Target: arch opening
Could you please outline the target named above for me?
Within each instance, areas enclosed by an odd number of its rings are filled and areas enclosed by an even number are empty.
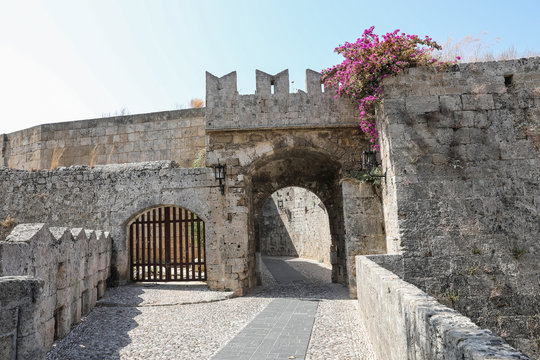
[[[177,206],[166,205],[151,208],[142,212],[128,223],[128,238],[130,277],[131,281],[145,282],[190,281],[206,281],[205,222],[199,215],[187,209]]]
[[[260,222],[264,204],[273,193],[280,189],[293,186],[302,188],[310,191],[317,196],[326,207],[329,226],[331,244],[328,258],[332,268],[332,281],[347,284],[347,277],[344,235],[343,202],[340,182],[342,165],[335,157],[318,149],[304,148],[290,148],[286,147],[278,150],[268,156],[258,159],[249,169],[247,179],[247,188],[250,195],[250,201],[248,261],[253,265],[249,265],[253,279],[257,284],[261,284],[261,274],[259,265],[256,259],[261,250],[260,231]]]

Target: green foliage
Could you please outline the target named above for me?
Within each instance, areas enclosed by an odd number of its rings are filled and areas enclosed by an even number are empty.
[[[197,153],[195,158],[192,163],[192,168],[195,168],[204,167],[206,162],[206,149],[200,149]]]
[[[520,247],[516,244],[515,243],[511,251],[513,256],[515,260],[519,260],[521,257],[527,253],[528,253],[528,250],[526,248],[522,247]]]
[[[482,252],[480,248],[475,245],[475,247],[474,245],[471,251],[472,251],[472,254],[477,255],[483,254],[482,253]]]
[[[370,183],[374,185],[380,185],[383,174],[381,169],[378,167],[374,167],[370,172],[362,171],[352,171],[349,173],[351,178],[352,178],[362,183]]]
[[[454,286],[450,286],[445,292],[443,296],[446,302],[451,304],[451,306],[455,306],[453,305],[458,302],[460,297],[460,293],[459,290],[456,290],[452,287]]]

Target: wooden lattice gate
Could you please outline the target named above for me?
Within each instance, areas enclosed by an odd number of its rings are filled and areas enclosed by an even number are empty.
[[[164,206],[146,211],[136,218],[129,226],[130,267],[131,271],[131,281],[150,281],[154,282],[175,281],[206,281],[205,252],[205,228],[204,221],[196,214],[180,207],[170,206]]]

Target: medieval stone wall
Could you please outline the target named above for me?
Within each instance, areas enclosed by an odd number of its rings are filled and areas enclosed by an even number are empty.
[[[383,193],[383,199],[389,252],[402,252],[404,264],[404,278],[470,317],[481,326],[490,328],[505,337],[510,343],[534,357],[539,356],[540,320],[537,313],[540,308],[540,250],[539,245],[540,229],[540,57],[508,61],[457,65],[444,72],[415,67],[400,77],[384,79],[384,102],[379,112],[379,126],[381,130],[383,167],[389,174]]]
[[[187,109],[146,114],[132,115],[109,118],[47,124],[0,136],[1,155],[0,164],[10,168],[31,170],[55,168],[59,166],[82,165],[113,164],[163,160],[174,160],[184,167],[190,167],[197,158],[202,156],[205,146],[205,130],[204,109]]]
[[[19,298],[17,289],[22,283],[11,281],[12,288],[4,287],[5,293],[3,297],[6,304],[18,303],[16,310],[0,308],[0,312],[7,317],[21,311],[23,315],[14,320],[16,338],[9,352],[17,355],[17,359],[41,358],[38,353],[50,349],[55,338],[61,338],[70,331],[71,326],[79,322],[95,305],[97,300],[103,296],[110,271],[111,248],[112,242],[109,234],[99,231],[91,231],[82,229],[50,228],[43,224],[20,224],[14,228],[10,235],[0,243],[0,278],[15,276],[30,276],[41,281],[40,291],[35,293],[30,302],[26,297]],[[12,300],[8,298],[11,293]]]
[[[333,92],[323,92],[321,88],[321,74],[310,69],[306,71],[306,92],[289,93],[289,75],[287,69],[276,75],[272,75],[256,70],[256,93],[249,95],[239,95],[237,91],[237,78],[236,71],[219,78],[207,72],[206,76],[206,127],[209,132],[214,130],[287,128],[304,127],[328,127],[356,125],[355,108],[345,99],[334,99]]]
[[[243,194],[232,175],[228,175],[228,188],[226,196],[221,195],[212,170],[207,168],[185,169],[170,161],[161,162],[97,166],[90,168],[86,166],[76,166],[54,170],[29,171],[0,169],[0,218],[5,219],[9,213],[18,223],[29,222],[43,222],[50,226],[97,227],[110,232],[113,239],[112,276],[113,284],[129,282],[127,224],[143,211],[161,205],[177,205],[198,214],[205,222],[206,236],[206,256],[209,286],[213,289],[231,289],[240,294],[255,285],[248,283],[246,226],[247,220],[247,209],[240,200]]]
[[[313,193],[305,189],[297,187],[287,187],[275,192],[265,203],[262,210],[259,227],[261,251],[262,255],[279,256],[295,256],[307,258],[330,264],[330,256],[331,240],[328,214],[322,201]]]

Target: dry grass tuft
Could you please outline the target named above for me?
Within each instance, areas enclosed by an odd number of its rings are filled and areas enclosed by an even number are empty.
[[[16,222],[14,218],[9,214],[8,214],[5,220],[1,221],[0,222],[0,226],[3,228],[8,228],[12,227],[15,223]]]
[[[204,101],[202,99],[194,98],[196,99],[191,99],[190,103],[190,107],[193,108],[202,108],[204,105]]]
[[[533,51],[528,51],[521,53],[516,50],[514,46],[509,47],[509,48],[498,53],[494,53],[492,48],[502,40],[499,36],[491,40],[487,38],[487,32],[483,32],[477,36],[469,35],[465,36],[462,40],[456,41],[449,37],[443,46],[443,50],[434,54],[443,61],[454,61],[459,56],[461,62],[478,62],[500,60],[508,60],[525,57],[539,56],[540,53]]]
[[[59,166],[60,160],[65,151],[65,148],[60,148],[56,145],[53,150],[51,161],[50,170],[54,170],[58,168]]]
[[[202,148],[204,149],[200,149],[196,154],[196,156],[192,163],[192,168],[195,168],[204,167],[206,163],[206,149]]]
[[[95,145],[93,149],[91,150],[90,155],[89,167],[92,168],[97,164],[98,150],[98,145]]]
[[[4,221],[0,221],[0,241],[3,241],[15,226],[16,225],[16,221],[9,213]]]
[[[112,157],[116,151],[115,145],[114,144],[111,148],[109,153],[107,157],[107,164],[109,164],[113,163],[112,161]]]

